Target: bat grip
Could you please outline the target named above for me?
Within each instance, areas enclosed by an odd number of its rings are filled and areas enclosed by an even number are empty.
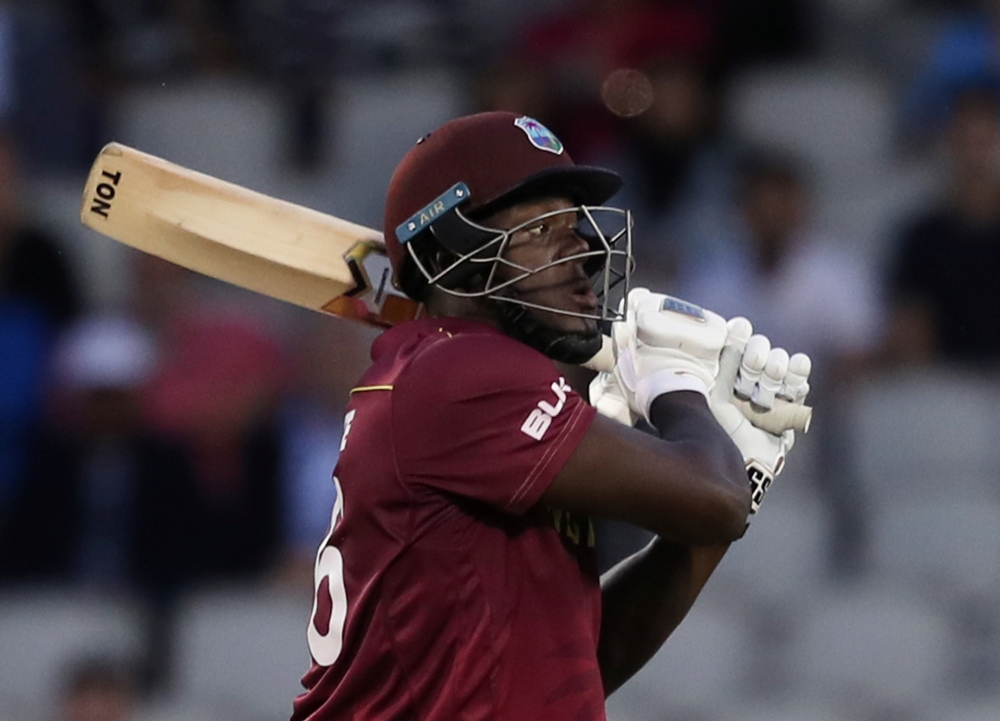
[[[808,432],[811,422],[813,410],[811,406],[793,403],[780,399],[776,399],[772,408],[766,412],[755,409],[749,401],[734,398],[733,402],[754,426],[774,435],[779,435],[786,430],[792,430],[802,433]]]
[[[749,402],[734,398],[734,402],[751,422],[755,426],[767,432],[778,435],[789,429],[804,433],[808,432],[812,417],[812,407],[776,399],[773,408],[767,412],[755,410]],[[615,360],[612,341],[608,336],[604,336],[601,350],[589,360],[582,364],[585,368],[599,372],[610,372],[614,370]]]

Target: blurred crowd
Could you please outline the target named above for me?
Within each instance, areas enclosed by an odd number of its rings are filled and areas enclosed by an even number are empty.
[[[727,316],[746,315],[778,344],[814,357],[815,480],[835,519],[828,557],[830,574],[856,574],[865,564],[865,496],[846,452],[846,398],[869,375],[904,366],[949,365],[994,373],[1000,366],[1000,2],[894,2],[893,19],[912,18],[926,42],[883,46],[863,3],[779,0],[550,0],[542,3],[458,0],[33,0],[0,2],[0,589],[43,583],[128,591],[167,611],[178,594],[200,584],[252,579],[309,588],[313,554],[327,527],[343,407],[375,332],[268,305],[151,258],[131,256],[127,298],[111,307],[94,304],[64,238],[25,211],[23,177],[46,172],[81,178],[100,146],[115,136],[107,108],[127,88],[198,76],[253,77],[282,93],[284,164],[296,173],[315,173],[332,160],[323,127],[336,121],[327,92],[351,73],[445,66],[463,77],[466,109],[504,109],[531,114],[556,131],[579,163],[609,166],[623,173],[627,187],[613,203],[633,210],[639,284],[674,293]],[[884,230],[886,252],[874,255],[815,216],[822,171],[788,149],[736,142],[719,118],[733,79],[757,66],[834,62],[845,56],[878,65],[897,102],[893,142],[899,157],[920,159],[934,169],[934,192]],[[610,563],[636,539],[609,526],[604,561]],[[145,679],[154,684],[168,672],[152,653]],[[115,686],[114,674],[97,669],[98,685]]]

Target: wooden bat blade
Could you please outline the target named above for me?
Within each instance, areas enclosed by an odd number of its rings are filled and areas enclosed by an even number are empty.
[[[123,243],[189,269],[306,308],[380,325],[391,325],[418,316],[421,307],[398,292],[391,284],[391,268],[378,231],[203,174],[115,142],[102,149],[91,169],[84,192],[80,218],[85,226]]]

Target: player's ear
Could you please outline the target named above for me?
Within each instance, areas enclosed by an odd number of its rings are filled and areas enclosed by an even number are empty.
[[[426,256],[425,267],[435,276],[442,274],[436,285],[442,288],[457,291],[473,293],[482,293],[486,288],[486,277],[483,264],[479,264],[466,260],[462,262],[457,254],[441,245],[439,245]]]
[[[434,238],[423,232],[409,241],[409,246],[396,280],[397,287],[410,297],[421,303],[426,303],[430,296],[431,286],[427,283],[427,278],[412,256],[419,258],[420,262],[431,275],[436,273],[435,265]]]
[[[418,235],[409,241],[411,247],[410,252],[418,257],[427,274],[434,277],[445,274],[434,284],[443,288],[478,293],[486,288],[486,279],[479,267],[471,262],[457,263],[459,256],[440,243],[432,233],[426,232]],[[430,294],[431,287],[426,277],[412,257],[408,257],[404,264],[398,283],[401,289],[412,298],[422,303],[426,302]]]

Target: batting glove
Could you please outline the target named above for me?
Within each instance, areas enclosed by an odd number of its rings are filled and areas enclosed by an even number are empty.
[[[718,376],[709,396],[709,404],[714,416],[742,453],[752,490],[751,515],[756,513],[765,494],[774,479],[783,469],[786,457],[795,442],[792,416],[786,412],[779,416],[774,407],[783,401],[801,406],[809,390],[808,379],[812,363],[806,354],[798,353],[790,357],[784,349],[772,348],[767,336],[752,334],[752,325],[747,319],[738,317],[729,321],[727,338],[720,356]],[[763,430],[759,425],[766,425],[770,430]]]
[[[634,426],[639,417],[630,408],[628,399],[613,372],[599,372],[591,382],[589,389],[590,402],[600,414],[629,426]]]
[[[624,311],[625,319],[611,325],[616,359],[614,376],[633,414],[649,421],[649,409],[654,399],[664,393],[681,390],[694,390],[708,397],[719,369],[719,356],[727,336],[726,321],[720,316],[697,306],[667,295],[652,293],[648,289],[638,288],[629,292]]]

